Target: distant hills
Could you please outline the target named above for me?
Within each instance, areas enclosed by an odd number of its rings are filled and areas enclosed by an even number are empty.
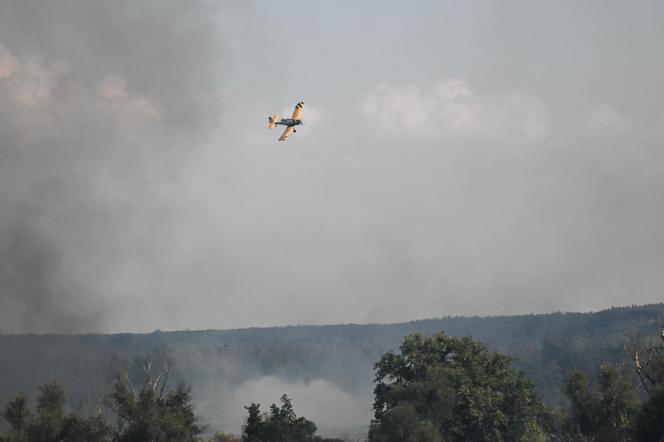
[[[0,405],[21,390],[33,395],[37,386],[52,380],[62,383],[72,398],[83,406],[103,401],[117,372],[122,369],[131,369],[140,356],[173,361],[175,377],[191,384],[195,398],[213,393],[230,398],[234,387],[248,381],[269,376],[288,382],[324,380],[353,395],[370,398],[373,376],[373,365],[385,351],[396,349],[404,335],[419,332],[430,334],[441,331],[454,336],[470,336],[486,344],[491,349],[514,357],[514,366],[524,371],[536,384],[545,401],[554,406],[564,404],[560,381],[572,369],[583,370],[594,376],[599,365],[605,362],[621,363],[627,360],[623,345],[632,336],[656,336],[664,319],[664,304],[614,308],[594,313],[565,313],[488,317],[448,317],[395,324],[300,326],[222,330],[155,332],[147,334],[23,335],[0,335]]]

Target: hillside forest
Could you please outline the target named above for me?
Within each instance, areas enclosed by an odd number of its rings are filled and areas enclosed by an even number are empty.
[[[662,305],[610,309],[599,313],[538,315],[489,318],[447,318],[391,325],[308,327],[189,332],[156,332],[148,335],[0,336],[3,426],[0,441],[234,441],[303,441],[326,440],[414,441],[508,441],[512,440],[629,441],[656,441],[664,439],[664,347],[661,332],[664,309]],[[365,376],[357,376],[366,358],[371,358],[368,407],[371,411],[362,429],[331,425],[334,414],[322,419],[306,401],[300,402],[286,390],[273,402],[246,401],[227,405],[241,410],[241,425],[223,428],[223,415],[215,422],[213,410],[200,386],[210,384],[216,375],[225,388],[209,391],[208,395],[231,391],[228,386],[266,375],[290,379],[322,379],[346,391],[362,390]],[[234,396],[219,397],[213,404],[233,402]],[[395,346],[391,340],[401,332]]]

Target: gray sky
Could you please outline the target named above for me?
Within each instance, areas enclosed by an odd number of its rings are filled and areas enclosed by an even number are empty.
[[[159,2],[0,1],[0,332],[148,331],[153,329],[220,328],[299,323],[384,322],[447,315],[480,315],[591,309],[662,301],[664,244],[664,7],[660,1],[516,2],[395,1]],[[288,115],[298,100],[304,100],[304,127],[284,143],[275,142],[279,132],[265,129],[269,113]]]

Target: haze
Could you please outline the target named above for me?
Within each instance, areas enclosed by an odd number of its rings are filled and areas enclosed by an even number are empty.
[[[0,1],[0,333],[101,332],[220,328],[293,324],[390,322],[448,315],[483,315],[594,309],[662,301],[664,257],[664,4],[654,1],[527,2],[380,1],[180,2]],[[297,101],[304,100],[303,127],[285,143],[277,143],[278,132],[266,130],[268,114],[288,115]]]

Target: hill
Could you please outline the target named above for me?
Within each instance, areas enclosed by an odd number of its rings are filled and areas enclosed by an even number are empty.
[[[0,335],[0,405],[21,390],[33,395],[36,387],[52,380],[62,383],[73,399],[84,405],[102,401],[119,369],[132,369],[137,358],[148,357],[173,361],[174,378],[191,383],[199,411],[213,428],[228,428],[236,432],[242,407],[253,393],[271,388],[304,389],[316,382],[319,389],[310,389],[311,394],[354,398],[366,412],[356,422],[368,422],[373,376],[372,366],[384,352],[395,349],[405,335],[417,332],[429,334],[440,331],[455,336],[470,336],[486,344],[490,349],[510,355],[516,368],[521,369],[533,380],[547,403],[556,406],[564,403],[560,380],[572,369],[580,369],[594,375],[601,362],[625,362],[624,344],[630,336],[654,336],[664,320],[664,304],[622,307],[593,313],[560,313],[537,315],[486,317],[448,317],[395,324],[300,326],[222,330],[155,332],[147,334],[23,335]],[[322,422],[322,427],[335,423]]]

